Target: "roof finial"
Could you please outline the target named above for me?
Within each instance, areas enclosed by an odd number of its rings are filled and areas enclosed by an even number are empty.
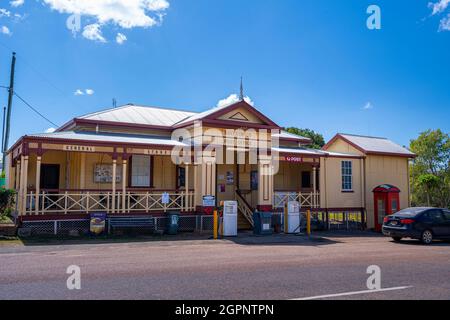
[[[243,101],[244,99],[244,92],[243,81],[243,77],[241,76],[240,92],[240,96],[239,97],[240,101]]]

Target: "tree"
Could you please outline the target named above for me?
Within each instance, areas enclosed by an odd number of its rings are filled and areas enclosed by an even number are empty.
[[[423,174],[418,177],[417,181],[417,185],[425,190],[427,197],[427,205],[431,207],[431,196],[433,189],[439,186],[440,182],[439,178],[436,176],[432,174]]]
[[[424,205],[440,207],[450,207],[450,135],[439,130],[429,130],[420,134],[416,140],[412,140],[410,144],[410,150],[418,156],[411,165],[411,178],[413,194],[413,205]]]
[[[312,143],[306,146],[316,149],[320,149],[325,145],[325,141],[323,135],[316,132],[310,129],[303,129],[294,127],[290,127],[286,129],[287,132],[311,139]]]

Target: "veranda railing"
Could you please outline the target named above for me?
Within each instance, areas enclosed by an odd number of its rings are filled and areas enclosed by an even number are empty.
[[[320,208],[320,192],[283,192],[275,191],[274,196],[274,208],[284,208],[285,204],[290,201],[298,201],[302,208]]]
[[[195,207],[194,202],[194,191],[150,191],[146,192],[138,191],[116,192],[114,195],[112,191],[73,191],[53,192],[43,191],[36,196],[35,192],[31,191],[26,194],[26,207],[22,214],[29,215],[54,214],[75,214],[95,212],[100,211],[115,214],[138,212],[150,213],[155,211],[164,212],[172,210],[187,212],[194,211]],[[38,202],[38,207],[35,206]]]

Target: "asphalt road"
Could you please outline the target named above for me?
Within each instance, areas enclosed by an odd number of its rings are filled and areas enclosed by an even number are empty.
[[[270,238],[244,237],[232,240],[218,240],[151,241],[132,243],[122,243],[24,246],[0,243],[0,299],[215,299],[260,299],[267,300],[294,299],[346,293],[341,296],[331,296],[326,299],[450,299],[450,243],[437,243],[432,246],[424,246],[415,241],[408,241],[398,244],[380,236],[332,236],[311,241],[297,236],[285,236]],[[378,265],[381,269],[381,284],[383,288],[408,287],[390,291],[346,294],[367,290],[366,281],[369,276],[366,272],[369,265]],[[81,290],[68,290],[66,284],[68,276],[65,271],[71,265],[78,265],[81,271]]]

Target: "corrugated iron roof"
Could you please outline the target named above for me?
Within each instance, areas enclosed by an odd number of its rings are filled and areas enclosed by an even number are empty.
[[[182,125],[192,121],[194,121],[202,119],[216,112],[224,109],[230,106],[231,104],[229,105],[222,106],[220,107],[216,107],[205,111],[200,113],[195,114],[191,116],[190,117],[177,122],[176,124],[178,125]]]
[[[169,138],[165,137],[142,135],[126,134],[104,133],[83,132],[66,131],[62,132],[49,133],[29,135],[26,137],[45,138],[60,140],[69,140],[90,141],[94,142],[121,143],[137,144],[150,145],[173,146],[186,146],[186,144],[173,140]]]
[[[414,156],[414,153],[403,147],[395,143],[390,140],[385,138],[365,136],[348,134],[338,134],[360,148],[366,152],[385,153],[408,155]]]
[[[280,139],[289,139],[302,140],[306,140],[311,141],[311,139],[306,137],[305,137],[290,133],[286,131],[282,130],[279,134],[273,134],[272,137],[277,137]]]
[[[77,118],[81,119],[114,122],[118,122],[154,126],[163,126],[170,127],[177,123],[197,114],[198,113],[173,109],[133,105],[129,104],[121,107],[105,110],[85,115]]]

